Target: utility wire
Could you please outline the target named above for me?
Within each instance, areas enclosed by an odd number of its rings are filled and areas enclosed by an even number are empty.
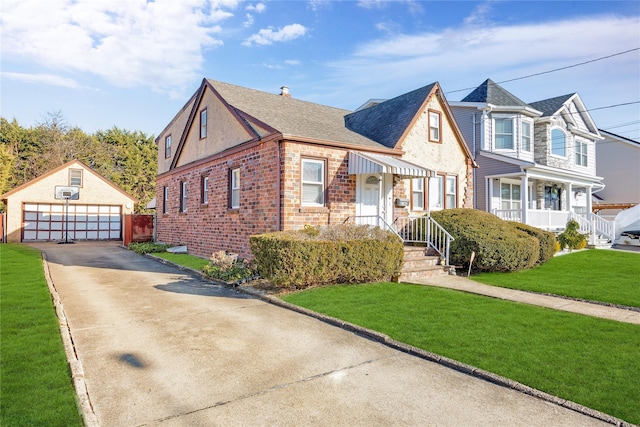
[[[599,61],[606,59],[640,50],[640,47],[638,47],[609,55],[591,60],[554,69],[537,73],[527,75],[498,82],[495,84],[500,84],[515,81],[533,77],[567,69],[576,67]],[[472,88],[468,88],[445,92],[448,93],[452,93],[470,90],[475,89],[475,87],[470,87]]]

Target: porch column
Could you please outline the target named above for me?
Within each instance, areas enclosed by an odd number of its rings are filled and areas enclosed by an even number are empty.
[[[572,196],[573,198],[572,189],[572,185],[569,181],[568,183],[565,183],[566,202],[567,203],[566,210],[569,212],[573,211],[572,210]]]
[[[526,173],[521,179],[521,222],[524,224],[528,224],[528,177]]]
[[[592,186],[590,185],[586,187],[586,216],[589,217],[592,212]]]

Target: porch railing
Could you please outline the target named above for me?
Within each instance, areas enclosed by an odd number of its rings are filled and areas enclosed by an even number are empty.
[[[429,216],[411,217],[400,217],[396,218],[393,224],[389,224],[381,216],[370,216],[350,216],[344,222],[352,222],[356,224],[376,226],[394,232],[403,242],[410,243],[421,243],[435,250],[441,258],[445,258],[445,264],[449,266],[450,250],[451,243],[454,239],[442,226]]]
[[[592,213],[581,213],[565,211],[558,211],[549,209],[543,210],[529,209],[526,211],[527,217],[526,223],[529,225],[551,231],[559,231],[564,230],[568,221],[572,219],[579,223],[581,233],[590,235],[591,243],[594,243],[597,236],[612,240],[615,238],[615,230],[614,223]],[[494,209],[492,213],[504,220],[522,222],[522,210],[510,210]]]

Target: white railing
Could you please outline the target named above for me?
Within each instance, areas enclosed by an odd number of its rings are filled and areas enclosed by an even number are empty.
[[[414,217],[410,216],[408,217],[400,217],[396,218],[393,224],[396,231],[405,242],[414,243],[423,243],[432,248],[445,260],[446,265],[449,265],[450,247],[451,243],[454,239],[442,226],[429,216],[424,216]]]
[[[596,238],[599,236],[611,240],[615,239],[615,228],[614,223],[592,213],[583,214],[578,212],[560,211],[548,209],[544,210],[527,209],[526,214],[527,219],[526,223],[532,226],[551,231],[560,231],[565,229],[566,225],[569,220],[575,220],[579,225],[579,232],[590,235],[591,243],[595,243]],[[522,210],[508,210],[494,209],[493,213],[501,219],[510,221],[522,222]]]
[[[351,222],[361,225],[367,225],[376,226],[386,230],[390,230],[400,238],[403,242],[412,243],[422,243],[432,248],[438,253],[440,257],[445,259],[445,264],[449,265],[450,246],[454,238],[439,224],[429,216],[413,217],[398,217],[391,226],[382,217],[372,215],[370,216],[351,216],[345,219],[344,223]]]

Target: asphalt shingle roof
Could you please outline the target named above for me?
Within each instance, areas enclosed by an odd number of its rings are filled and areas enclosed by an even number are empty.
[[[487,79],[480,85],[464,98],[463,97],[462,102],[479,102],[491,104],[498,106],[519,106],[526,107],[528,104],[518,98],[490,79]]]
[[[371,139],[345,127],[345,117],[350,111],[296,99],[209,79],[208,82],[222,97],[232,107],[249,115],[259,120],[280,132],[286,137],[297,137],[360,145],[368,147],[383,148],[380,144]]]
[[[528,104],[533,108],[539,111],[543,112],[543,116],[551,116],[557,112],[563,105],[568,99],[575,95],[575,93],[573,93],[535,102]]]
[[[405,131],[429,95],[436,83],[429,85],[361,110],[348,114],[345,118],[346,127],[379,143],[389,148],[394,148]]]

